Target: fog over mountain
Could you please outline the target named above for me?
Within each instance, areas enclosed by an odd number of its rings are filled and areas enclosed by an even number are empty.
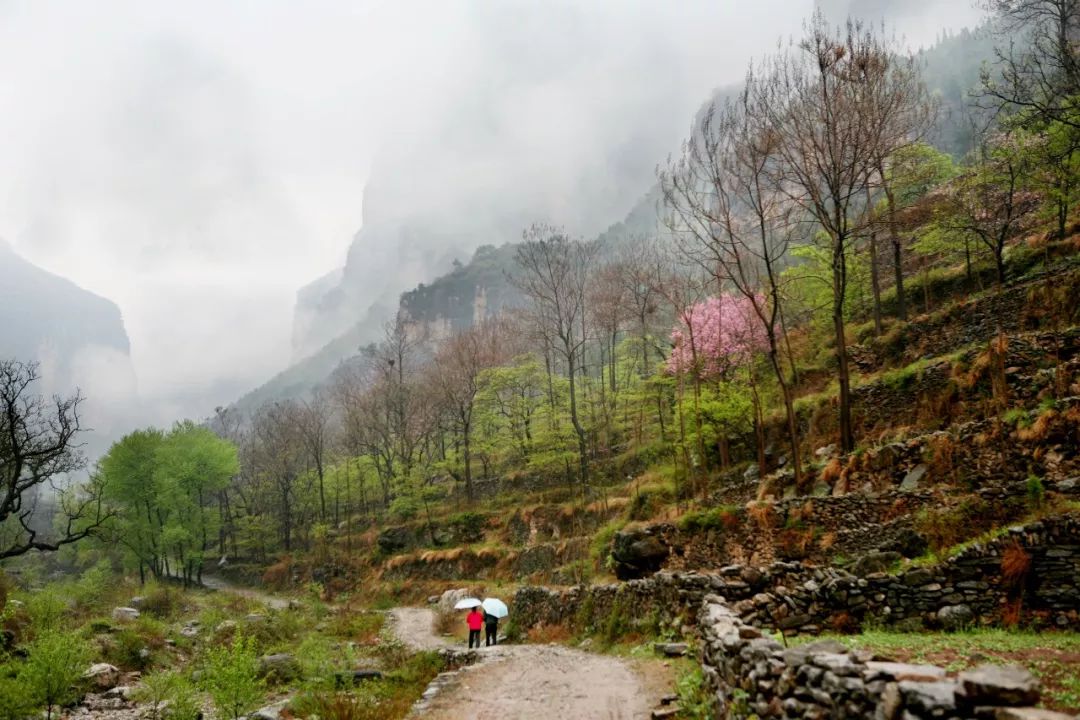
[[[204,416],[334,338],[379,300],[394,305],[398,294],[440,274],[481,245],[512,241],[533,220],[551,221],[587,237],[622,219],[652,185],[654,166],[679,145],[693,115],[715,87],[739,81],[749,59],[798,31],[814,0],[763,0],[754,3],[602,1],[583,3],[467,0],[386,2],[264,0],[258,3],[60,1],[0,4],[0,132],[9,141],[0,145],[0,232],[24,259],[116,303],[122,314],[140,394],[134,417],[159,423]],[[939,3],[893,2],[907,22],[931,39],[939,29]]]

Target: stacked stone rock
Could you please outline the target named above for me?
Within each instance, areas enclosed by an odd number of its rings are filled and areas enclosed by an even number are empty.
[[[730,599],[734,611],[749,625],[781,629],[786,635],[813,634],[836,629],[848,629],[870,616],[878,623],[903,629],[952,628],[998,622],[1011,591],[1001,575],[1001,558],[1006,549],[1016,543],[1032,557],[1022,599],[1025,616],[1059,627],[1080,628],[1080,516],[1064,515],[1012,529],[990,542],[975,544],[935,567],[915,567],[895,575],[877,571],[862,578],[841,568],[812,566],[797,562],[777,562],[762,568],[731,565],[711,574],[660,571],[649,578],[622,583],[557,590],[533,587],[522,588],[515,597],[515,617],[519,627],[527,628],[537,624],[569,624],[594,621],[616,611],[625,613],[629,621],[682,616],[691,620],[705,595],[714,593]]]
[[[1032,708],[1039,701],[1039,682],[1026,670],[1019,667],[983,666],[949,678],[943,668],[879,661],[864,653],[854,652],[836,641],[822,641],[788,649],[745,622],[717,595],[706,596],[699,617],[702,667],[705,679],[714,697],[718,716],[733,718],[873,718],[883,720],[912,720],[939,718],[962,720],[1067,720],[1073,716]]]

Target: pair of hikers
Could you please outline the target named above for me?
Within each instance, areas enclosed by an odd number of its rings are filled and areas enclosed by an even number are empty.
[[[466,618],[469,630],[469,648],[473,649],[475,641],[475,648],[480,648],[480,634],[482,629],[486,629],[486,646],[497,645],[498,618],[493,615],[483,611],[481,607],[473,607]]]

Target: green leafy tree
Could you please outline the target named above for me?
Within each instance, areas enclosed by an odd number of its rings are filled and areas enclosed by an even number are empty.
[[[231,644],[210,649],[203,670],[204,678],[203,684],[221,717],[233,720],[238,720],[256,708],[263,697],[264,683],[258,676],[259,664],[254,638],[238,635]]]

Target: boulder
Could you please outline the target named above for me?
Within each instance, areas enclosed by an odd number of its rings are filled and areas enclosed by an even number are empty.
[[[414,534],[410,528],[403,526],[391,526],[383,529],[377,537],[376,543],[380,551],[386,554],[394,554],[405,550],[414,543]]]
[[[901,681],[898,686],[907,708],[930,717],[951,717],[956,707],[956,684],[947,681],[929,682]]]
[[[659,570],[669,554],[669,548],[646,528],[629,528],[616,533],[611,554],[614,561],[616,577],[621,580],[637,579],[650,575]]]
[[[1076,720],[1076,716],[1069,714],[1053,711],[1029,707],[1019,708],[1013,708],[1005,707],[995,709],[994,720]]]
[[[129,606],[136,609],[142,610],[146,602],[145,597],[141,596],[136,596],[131,598],[129,602]]]
[[[358,669],[352,671],[335,673],[335,683],[336,687],[341,688],[358,685],[368,680],[376,680],[382,678],[382,674],[379,670],[371,669]]]
[[[982,665],[975,668],[961,672],[958,677],[960,691],[967,702],[973,705],[1008,706],[1035,705],[1040,699],[1040,682],[1026,669],[1020,666]]]
[[[851,572],[857,576],[862,577],[875,573],[884,572],[897,563],[903,558],[899,552],[890,551],[882,552],[878,551],[874,551],[860,557],[850,565]]]
[[[128,685],[119,685],[108,690],[102,694],[102,697],[108,699],[117,699],[125,701],[128,701],[132,699],[133,691],[133,687]]]
[[[286,653],[278,653],[263,656],[259,659],[258,676],[267,678],[269,681],[282,683],[291,681],[299,677],[301,673],[300,665],[293,655]]]
[[[898,532],[895,538],[879,547],[879,551],[896,552],[905,558],[915,558],[924,555],[928,548],[928,542],[924,537],[911,528],[905,528]]]
[[[119,684],[121,676],[120,670],[116,667],[107,663],[97,663],[90,666],[83,676],[91,682],[94,687],[100,690],[109,690],[115,687]]]
[[[288,705],[291,699],[286,699],[264,707],[247,716],[249,720],[279,720],[283,711]]]
[[[680,657],[684,656],[688,653],[689,647],[687,643],[681,642],[660,642],[654,644],[655,651],[667,657]]]
[[[140,612],[136,608],[130,607],[115,607],[112,612],[112,618],[116,621],[132,621],[138,619],[140,616]]]
[[[910,492],[919,488],[921,482],[925,477],[928,471],[928,467],[925,463],[920,463],[910,470],[903,479],[899,487],[900,491]]]
[[[885,679],[899,681],[909,680],[907,681],[932,682],[946,680],[946,671],[942,668],[933,665],[915,664],[881,661],[868,661],[863,676],[868,682],[880,679]]]
[[[224,620],[215,627],[215,634],[220,635],[233,632],[237,629],[238,626],[235,620]]]
[[[437,601],[437,611],[444,613],[453,612],[457,602],[472,595],[471,591],[467,588],[458,588],[444,591]]]
[[[937,610],[937,618],[943,628],[949,630],[958,630],[969,626],[975,621],[975,616],[973,611],[970,606],[962,604],[945,606]]]

